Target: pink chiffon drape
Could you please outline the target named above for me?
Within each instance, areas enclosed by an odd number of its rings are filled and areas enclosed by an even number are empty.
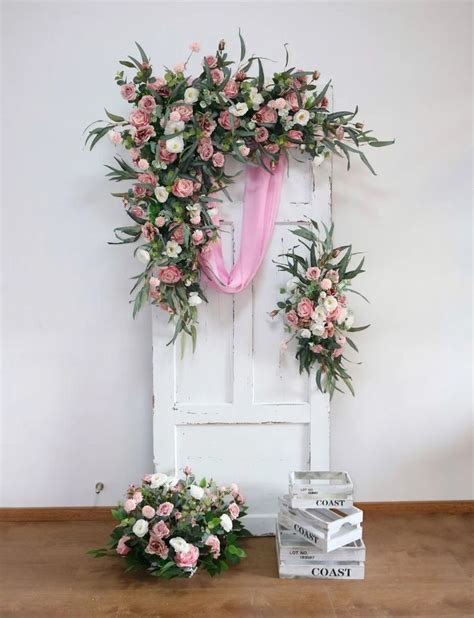
[[[248,286],[258,271],[267,250],[274,228],[279,206],[283,178],[286,167],[286,159],[282,156],[273,174],[260,167],[247,167],[246,172],[240,249],[238,258],[229,273],[225,264],[220,240],[213,244],[208,254],[201,259],[202,269],[209,281],[211,287],[224,293],[233,294],[240,292]]]

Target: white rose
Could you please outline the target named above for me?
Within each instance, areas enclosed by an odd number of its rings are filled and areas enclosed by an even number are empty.
[[[338,305],[338,303],[336,299],[332,296],[329,296],[325,298],[324,302],[324,306],[326,310],[330,313],[336,309]]]
[[[150,487],[154,489],[158,488],[162,486],[167,482],[168,478],[169,477],[165,474],[161,473],[156,473],[151,476],[150,483]]]
[[[314,335],[319,336],[321,337],[324,333],[325,329],[324,323],[320,322],[314,322],[311,326],[311,331]]]
[[[313,159],[313,168],[317,168],[318,167],[324,162],[325,158],[324,156],[320,155],[316,155]]]
[[[294,114],[294,122],[300,125],[305,126],[306,126],[309,120],[310,116],[309,110],[301,109]]]
[[[311,331],[308,329],[304,329],[300,330],[299,334],[302,338],[307,339],[311,338]]]
[[[201,500],[203,498],[204,494],[204,489],[196,485],[191,485],[189,489],[189,492],[191,496],[197,500]]]
[[[190,306],[197,306],[201,304],[202,300],[200,296],[199,296],[197,292],[191,292],[189,298],[188,297],[188,302]]]
[[[178,257],[178,256],[182,251],[182,249],[180,245],[175,241],[168,241],[166,245],[165,252],[165,254],[169,257],[173,258]]]
[[[145,265],[149,263],[150,259],[150,255],[148,251],[145,249],[140,247],[136,250],[135,255],[139,262]]]
[[[179,133],[183,131],[185,125],[184,121],[168,121],[166,125],[164,130],[164,134],[167,135]]]
[[[196,88],[192,87],[188,87],[185,91],[184,95],[184,99],[185,103],[192,104],[193,104],[198,100],[199,94],[199,90]]]
[[[138,537],[144,537],[145,535],[148,531],[148,523],[147,521],[143,519],[138,519],[133,526],[132,530],[134,534]]]
[[[322,306],[318,306],[313,312],[311,315],[311,319],[316,322],[320,322],[325,320],[326,315],[326,311],[325,310]]]
[[[286,284],[286,288],[287,292],[292,292],[296,289],[299,282],[299,279],[296,277],[292,277],[292,278],[288,280]]]
[[[248,107],[246,103],[242,102],[236,104],[236,105],[229,108],[229,113],[233,114],[235,116],[242,116],[246,114],[248,110]]]
[[[348,312],[346,308],[341,308],[340,314],[339,315],[337,319],[337,323],[340,324],[342,324],[346,319],[348,315]]]
[[[172,546],[176,553],[185,553],[190,550],[189,549],[189,545],[183,538],[179,537],[174,537],[176,538],[172,538],[169,542],[171,546]]]
[[[181,135],[173,138],[166,140],[166,148],[169,152],[177,154],[178,153],[182,152],[184,148],[184,141]]]
[[[354,315],[351,313],[349,313],[346,318],[344,322],[344,325],[346,329],[348,329],[352,328],[354,321]]]
[[[258,110],[260,106],[263,102],[264,100],[263,96],[259,93],[256,87],[251,87],[250,90],[249,94],[249,98],[252,104],[254,110]]]
[[[222,527],[226,532],[230,532],[233,526],[231,518],[226,514],[222,514],[220,518],[220,522]]]
[[[166,484],[167,487],[173,487],[178,484],[178,483],[180,479],[176,477],[168,477],[165,484]]]
[[[163,203],[167,201],[169,194],[165,187],[161,186],[157,186],[154,192],[155,194],[156,199],[161,203]]]

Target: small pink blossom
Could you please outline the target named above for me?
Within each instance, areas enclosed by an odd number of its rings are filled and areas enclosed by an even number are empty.
[[[140,128],[137,128],[133,135],[134,142],[138,146],[142,146],[150,140],[150,138],[156,136],[156,132],[153,126],[147,125]],[[139,111],[141,110],[136,110]]]
[[[182,225],[176,225],[172,228],[173,230],[172,235],[172,239],[181,245],[184,244],[184,236],[183,229]]]
[[[210,55],[205,58],[205,61],[210,69],[211,69],[217,66],[217,58],[214,56]]]
[[[239,147],[239,151],[241,155],[245,157],[246,155],[247,157],[250,152],[250,150],[246,145],[242,145]]]
[[[165,217],[164,217],[160,215],[155,218],[155,225],[158,229],[159,228],[165,225],[166,222]]]
[[[312,266],[307,269],[306,274],[306,278],[311,281],[315,281],[318,280],[321,273],[320,269],[316,266]]]
[[[223,72],[219,69],[215,68],[211,70],[211,76],[212,80],[215,84],[220,85],[224,80],[224,76]]]
[[[172,163],[176,160],[177,156],[175,153],[172,153],[167,150],[166,146],[166,142],[162,141],[160,141],[160,161],[164,162],[165,163]]]
[[[238,505],[234,502],[230,503],[228,509],[231,519],[235,519],[239,516],[240,512],[240,509]],[[238,496],[238,491],[237,494]]]
[[[299,108],[300,110],[300,106],[296,92],[292,91],[285,96],[286,100],[292,111],[298,111]]]
[[[136,88],[134,84],[132,83],[126,83],[121,86],[121,94],[124,99],[128,101],[133,101],[136,97]]]
[[[147,126],[149,123],[149,117],[147,112],[142,109],[137,108],[132,111],[129,116],[129,120],[130,124],[138,129]]]
[[[269,136],[269,134],[268,130],[264,127],[258,127],[256,130],[255,136],[255,140],[258,142],[263,142],[267,140]]]
[[[336,338],[336,342],[341,346],[343,346],[346,342],[346,337],[342,335],[341,335]]]
[[[124,509],[127,514],[133,511],[137,506],[137,504],[135,500],[131,498],[127,500],[126,500],[124,504]]]
[[[278,118],[275,110],[267,106],[263,106],[259,111],[254,114],[253,118],[255,122],[260,123],[267,124],[271,124],[276,123]]]
[[[161,268],[159,272],[159,277],[162,282],[166,284],[174,284],[181,280],[182,274],[179,268],[173,265],[167,266]]]
[[[300,317],[304,319],[310,318],[314,310],[314,304],[309,298],[303,297],[297,306],[297,312]]]
[[[114,130],[110,130],[108,133],[109,138],[114,145],[117,145],[121,143],[123,138],[120,132]]]
[[[174,514],[175,519],[178,521],[182,518],[182,513],[178,511],[177,510]]]
[[[335,136],[339,141],[343,140],[344,136],[344,128],[341,124],[340,126],[338,126],[335,132]]]
[[[324,349],[322,345],[318,344],[310,346],[310,349],[313,353],[320,354]]]
[[[193,225],[199,225],[201,222],[201,216],[198,214],[197,214],[190,218],[190,223]]]
[[[140,167],[138,168],[145,171],[146,170],[149,168],[149,164],[147,160],[143,158],[137,162],[137,166]]]
[[[214,535],[209,535],[207,539],[206,539],[204,543],[205,545],[210,547],[210,551],[213,555],[213,558],[216,559],[219,557],[220,553],[220,542],[218,537]]]
[[[133,191],[133,193],[136,198],[140,198],[145,197],[146,193],[146,188],[140,185],[134,185],[132,189]]]
[[[187,476],[188,476],[192,474],[192,470],[191,466],[187,465],[186,465],[183,470],[184,474]]]
[[[192,52],[197,53],[200,51],[201,47],[200,43],[194,41],[190,44],[190,48]]]
[[[285,315],[286,320],[288,323],[292,328],[296,328],[298,324],[298,316],[296,312],[292,309]]]
[[[176,122],[181,120],[181,116],[179,112],[175,110],[170,113],[169,120],[175,122]]]
[[[225,162],[225,158],[222,152],[217,152],[212,156],[212,161],[215,167],[219,168],[223,167]]]
[[[142,233],[146,240],[151,241],[154,239],[156,233],[156,229],[155,228],[151,222],[146,222],[142,227]]]
[[[192,238],[193,244],[197,245],[201,244],[204,238],[204,232],[203,234],[202,230],[195,230],[192,235]]]
[[[175,561],[178,566],[182,568],[191,568],[195,566],[198,560],[199,556],[199,549],[195,546],[189,543],[189,548],[187,552],[183,552],[177,553],[175,557]]]
[[[138,104],[138,107],[147,113],[150,114],[154,111],[156,107],[156,103],[154,97],[150,95],[144,95],[140,100]]]
[[[269,143],[264,146],[265,150],[271,154],[276,154],[280,149],[280,147],[275,143]]]
[[[166,517],[170,515],[174,507],[175,506],[171,503],[169,502],[165,502],[161,504],[160,505],[157,510],[157,514],[160,516]]]
[[[159,278],[153,276],[149,278],[149,283],[151,287],[157,287],[160,285],[160,281]]]
[[[184,73],[185,69],[185,64],[182,62],[175,64],[174,69],[175,73]]]
[[[131,549],[130,547],[126,545],[126,542],[130,540],[132,538],[129,536],[122,536],[119,540],[116,549],[117,554],[122,555],[120,556],[125,556],[129,553]]]
[[[179,105],[173,105],[172,109],[172,113],[177,112],[180,116],[180,120],[184,121],[182,122],[187,122],[192,118],[193,114],[193,110],[191,105],[181,104],[177,104]],[[171,119],[171,115],[170,113],[170,117]]]
[[[231,125],[230,114],[228,110],[224,110],[219,114],[218,122],[223,129],[227,130],[231,130]],[[234,128],[240,128],[240,119],[237,117],[233,117]]]
[[[165,559],[168,557],[169,550],[164,541],[159,536],[151,535],[147,546],[144,551],[149,554],[154,554],[159,556],[160,558]]]
[[[154,517],[155,513],[155,509],[152,507],[148,505],[144,505],[142,509],[142,514],[145,518],[150,519],[151,519]]]
[[[136,148],[131,148],[129,151],[131,157],[133,161],[137,161],[140,157],[140,150]]]
[[[342,348],[338,348],[334,350],[332,354],[332,358],[336,359],[337,358],[343,355],[343,350]]]
[[[194,190],[193,183],[191,180],[184,178],[177,178],[173,184],[172,189],[172,193],[177,197],[183,198],[188,197],[192,194]]]
[[[292,129],[288,131],[288,137],[298,142],[302,142],[303,140],[303,135],[301,131],[293,129]],[[294,148],[298,147],[298,144],[293,142],[294,141],[287,141],[286,144],[285,144],[287,148]]]
[[[202,115],[198,117],[198,123],[203,133],[203,137],[210,137],[217,125],[208,115]]]
[[[238,505],[243,505],[245,502],[245,497],[241,494],[239,493],[236,497],[235,495],[235,500]]]
[[[327,278],[324,278],[320,283],[320,285],[321,289],[325,291],[330,290],[333,284],[331,280]]]
[[[139,491],[135,491],[132,497],[137,502],[135,503],[139,504],[142,502],[143,498],[143,496],[141,492]]]
[[[154,187],[156,187],[157,183],[156,178],[151,172],[144,172],[144,173],[138,175],[138,181],[142,184],[148,184]]]
[[[145,214],[145,212],[142,207],[135,205],[130,210],[131,214],[139,218],[143,218]]]
[[[237,95],[239,91],[239,84],[234,80],[229,80],[225,86],[223,91],[224,91],[225,96],[230,99],[235,98]]]
[[[268,102],[268,106],[274,109],[276,109],[280,110],[285,108],[286,106],[286,102],[284,98],[280,97],[276,99]]]
[[[214,150],[210,137],[204,137],[199,140],[199,142],[197,150],[200,157],[203,161],[207,161],[213,156]]]
[[[164,521],[160,520],[152,527],[151,534],[159,538],[165,538],[170,535],[170,530],[166,523]]]
[[[230,490],[233,496],[237,495],[239,492],[239,487],[236,483],[232,482],[230,486]]]

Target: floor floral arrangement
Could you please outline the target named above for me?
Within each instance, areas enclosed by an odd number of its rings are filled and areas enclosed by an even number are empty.
[[[229,566],[237,564],[247,554],[238,544],[241,538],[249,535],[241,520],[247,511],[244,498],[236,484],[219,487],[211,480],[202,479],[198,482],[189,467],[185,467],[183,480],[160,473],[146,475],[140,486],[131,485],[128,489],[126,501],[111,512],[118,523],[111,534],[108,548],[92,549],[89,554],[99,558],[115,552],[125,560],[126,572],[145,569],[151,575],[168,579],[176,577],[191,577],[201,568],[213,576],[227,570]]]

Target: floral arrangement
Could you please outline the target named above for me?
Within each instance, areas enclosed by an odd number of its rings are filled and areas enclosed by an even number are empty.
[[[228,569],[229,565],[237,564],[246,554],[238,543],[239,539],[249,534],[240,520],[247,512],[244,498],[235,482],[228,487],[217,487],[214,481],[203,479],[198,483],[190,468],[185,467],[183,480],[160,473],[146,475],[139,487],[129,485],[126,501],[111,512],[118,523],[110,537],[109,548],[101,548],[88,552],[96,557],[108,555],[112,551],[125,559],[126,572],[134,570],[146,570],[152,575],[169,579],[175,577],[190,577],[200,568],[204,568],[212,576]]]
[[[170,314],[175,326],[172,343],[182,330],[196,340],[197,306],[206,300],[201,285],[201,258],[219,236],[218,197],[235,179],[225,171],[225,158],[229,156],[246,165],[262,166],[271,173],[281,156],[288,157],[289,151],[305,153],[320,163],[332,153],[346,157],[349,168],[351,155],[355,154],[373,171],[360,146],[367,144],[376,148],[393,142],[380,142],[355,119],[357,111],[329,111],[328,89],[330,82],[319,88],[319,70],[306,71],[288,68],[288,52],[284,69],[273,73],[272,79],[266,79],[261,58],[253,55],[246,59],[245,43],[239,32],[241,48],[238,66],[226,54],[224,41],[220,42],[215,54],[205,56],[195,78],[188,73],[188,66],[192,55],[200,51],[200,45],[192,42],[187,60],[165,70],[160,76],[154,73],[148,56],[138,43],[139,58],[129,57],[119,63],[135,73],[130,80],[121,69],[114,77],[122,97],[132,108],[123,116],[105,111],[109,120],[89,129],[86,141],[91,149],[105,136],[129,153],[127,161],[122,153],[115,156],[116,166],[107,166],[110,180],[132,182],[130,189],[112,194],[121,198],[133,225],[115,228],[116,244],[144,241],[134,252],[145,268],[136,278],[132,291],[134,316],[148,299]],[[257,67],[257,76],[248,74],[252,67]]]
[[[291,277],[281,292],[286,295],[285,299],[277,303],[278,308],[271,313],[272,317],[283,311],[286,331],[292,334],[290,339],[281,343],[283,351],[292,339],[296,339],[297,345],[296,357],[299,362],[300,373],[305,371],[309,374],[314,365],[318,367],[315,373],[316,384],[320,391],[329,393],[331,398],[336,390],[342,392],[338,385],[342,381],[354,396],[354,391],[350,376],[344,366],[346,344],[358,353],[358,348],[348,334],[366,329],[370,325],[354,327],[354,314],[348,307],[348,293],[355,293],[367,300],[364,296],[352,288],[352,282],[355,277],[363,272],[364,257],[356,267],[351,269],[352,245],[333,248],[333,225],[329,230],[325,227],[325,238],[321,239],[317,222],[309,220],[309,226],[300,226],[291,232],[301,239],[301,245],[307,249],[309,257],[304,258],[296,253],[294,248],[279,257],[286,258],[285,262],[276,264],[279,270],[289,273]]]

